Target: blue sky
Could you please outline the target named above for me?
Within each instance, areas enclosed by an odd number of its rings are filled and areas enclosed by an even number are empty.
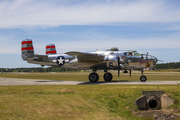
[[[43,2],[38,0],[0,0],[0,57],[1,55],[0,64],[0,68],[30,67],[40,67],[37,65],[29,64],[21,59],[21,41],[26,38],[31,38],[33,41],[35,52],[40,53],[45,53],[45,46],[50,43],[55,43],[58,54],[73,50],[80,51],[95,51],[96,49],[103,50],[113,47],[117,47],[121,50],[136,50],[142,53],[148,52],[164,62],[180,62],[180,0],[104,0],[50,0],[52,1],[44,0]]]

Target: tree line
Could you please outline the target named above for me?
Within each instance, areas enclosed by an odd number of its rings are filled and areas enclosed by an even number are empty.
[[[49,67],[45,68],[39,67],[37,68],[0,68],[0,72],[58,72],[73,71],[81,71],[79,70],[72,69],[57,67]],[[153,68],[160,69],[180,69],[180,62],[174,62],[172,63],[166,63],[158,64]]]
[[[156,64],[157,65],[153,68],[160,69],[180,69],[180,62],[171,62],[173,63],[168,63]]]
[[[55,67],[49,67],[45,68],[39,67],[37,68],[0,68],[0,72],[58,72],[73,71],[80,71],[78,70],[65,68]]]

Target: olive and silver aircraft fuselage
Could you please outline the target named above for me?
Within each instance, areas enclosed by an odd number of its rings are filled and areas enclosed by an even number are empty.
[[[142,75],[140,78],[140,82],[144,82],[148,79],[143,74],[143,69],[147,68],[151,68],[155,66],[158,61],[156,57],[146,54],[140,54],[136,51],[131,50],[123,51],[119,51],[118,48],[112,48],[108,50],[104,51],[86,52],[84,52],[70,51],[63,54],[58,54],[56,53],[56,49],[54,44],[48,44],[46,47],[46,54],[38,54],[34,53],[34,47],[33,49],[32,39],[24,39],[21,44],[22,46],[21,50],[22,52],[22,59],[28,62],[34,64],[38,64],[42,66],[48,66],[59,67],[75,69],[82,69],[87,70],[91,69],[93,71],[89,76],[89,81],[92,82],[97,82],[99,79],[99,75],[95,72],[98,70],[104,70],[105,73],[103,77],[105,81],[111,81],[113,77],[111,73],[107,71],[110,70],[118,70],[118,78],[119,80],[120,70],[124,70],[124,73],[128,73],[127,69],[128,71],[129,69],[129,74],[131,77],[131,70],[141,70]]]

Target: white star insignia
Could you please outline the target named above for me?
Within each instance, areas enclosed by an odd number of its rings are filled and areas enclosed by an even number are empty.
[[[63,64],[64,60],[64,58],[63,60],[61,56],[59,60],[58,59],[59,64]]]

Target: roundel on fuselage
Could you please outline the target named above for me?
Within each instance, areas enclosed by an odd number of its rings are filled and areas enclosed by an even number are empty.
[[[65,64],[65,60],[64,56],[59,56],[55,59],[57,59],[57,65],[60,66],[64,65]]]

